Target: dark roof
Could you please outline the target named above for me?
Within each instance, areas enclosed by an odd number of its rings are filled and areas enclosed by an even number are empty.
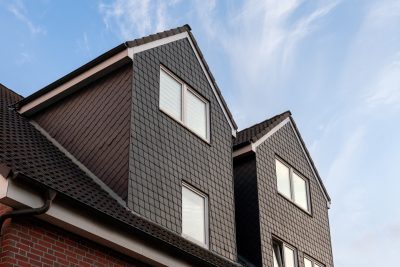
[[[5,164],[11,168],[17,179],[27,179],[47,188],[57,191],[61,196],[69,199],[93,212],[122,225],[152,241],[162,244],[165,249],[177,254],[185,256],[203,265],[230,266],[239,266],[239,265],[211,251],[201,247],[166,229],[130,211],[105,191],[44,136],[25,118],[19,115],[10,105],[22,98],[18,95],[5,87],[0,85],[0,165]]]
[[[7,103],[14,103],[22,99],[22,96],[21,96],[13,91],[7,88],[7,87],[0,83],[0,101],[3,101]]]
[[[178,34],[184,32],[188,32],[199,55],[207,71],[227,113],[232,123],[234,128],[237,129],[237,126],[233,117],[212,74],[198,45],[193,35],[192,35],[190,26],[186,23],[185,25],[175,28],[130,41],[121,44],[108,51],[77,69],[59,79],[34,93],[27,97],[21,100],[17,105],[17,108],[39,97],[76,76],[82,73],[108,58],[120,52],[129,47],[130,48],[148,43],[157,40]]]
[[[285,111],[285,112],[263,121],[252,126],[248,128],[242,130],[238,132],[236,138],[233,139],[233,143],[234,149],[236,149],[248,144],[251,142],[255,142],[270,131],[277,125],[287,118],[291,116],[291,111]]]

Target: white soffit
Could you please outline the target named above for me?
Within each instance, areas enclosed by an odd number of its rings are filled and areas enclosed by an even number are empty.
[[[65,92],[83,81],[127,57],[133,59],[134,55],[141,52],[163,45],[183,39],[187,38],[205,75],[212,90],[232,130],[232,135],[236,137],[236,131],[233,123],[230,118],[221,98],[220,97],[204,64],[188,32],[184,32],[157,40],[141,45],[136,46],[126,49],[93,67],[90,69],[66,82],[41,96],[24,105],[19,109],[19,113],[23,114],[27,114],[42,104],[53,99],[58,95]]]
[[[183,267],[190,266],[188,262],[165,252],[158,246],[153,245],[138,237],[133,234],[121,230],[118,226],[103,222],[95,217],[89,217],[86,211],[77,208],[64,201],[60,200],[56,197],[50,208],[45,214],[39,215],[39,218],[61,228],[113,249],[119,252],[154,266],[172,266]],[[26,207],[33,208],[43,206],[43,199],[31,188],[27,186],[10,179],[7,179],[0,175],[0,202],[11,207]]]
[[[20,108],[18,112],[22,114],[28,113],[36,108],[40,105],[48,101],[50,101],[60,94],[64,93],[85,80],[95,75],[109,67],[119,62],[124,58],[128,57],[128,52],[129,51],[125,50],[103,61],[97,65],[84,72],[62,84],[41,96],[22,106]]]

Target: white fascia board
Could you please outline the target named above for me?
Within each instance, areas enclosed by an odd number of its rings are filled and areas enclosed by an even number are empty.
[[[222,100],[219,96],[213,82],[212,81],[210,76],[207,71],[203,62],[191,38],[188,33],[188,38],[189,42],[204,73],[208,81],[209,85],[210,85],[217,100],[232,130],[232,134],[235,138],[236,136],[236,132],[237,132],[232,121],[231,120],[229,114],[228,116],[228,112],[223,104]]]
[[[252,143],[250,143],[250,144],[243,147],[237,150],[233,151],[233,158],[234,158],[241,155],[245,154],[251,151],[255,152],[255,149]]]
[[[256,152],[258,146],[261,144],[286,124],[289,122],[290,122],[290,118],[287,118],[277,125],[266,134],[260,138],[260,139],[253,143],[252,141],[249,145],[248,145],[237,150],[233,152],[233,157],[236,157],[246,153],[250,151]]]
[[[206,68],[188,32],[183,32],[178,34],[158,40],[141,45],[130,48],[128,48],[128,53],[129,57],[133,59],[135,54],[163,45],[176,41],[187,38],[203,71],[211,88],[212,88],[214,94],[232,130],[232,135],[236,138],[236,130],[231,120],[225,107],[224,106],[222,101],[218,94],[216,89]]]
[[[164,251],[158,246],[153,245],[138,237],[131,233],[119,229],[118,226],[103,222],[97,218],[93,217],[89,217],[86,211],[79,209],[64,201],[60,200],[56,197],[48,211],[37,217],[52,224],[102,245],[106,246],[119,252],[154,266],[171,266],[184,267],[191,266],[188,262],[178,258]],[[14,208],[28,207],[33,208],[43,206],[43,199],[29,187],[10,179],[6,179],[0,175],[0,202]]]
[[[142,52],[159,46],[163,45],[180,40],[186,38],[190,37],[189,36],[187,32],[183,32],[178,34],[167,37],[157,40],[141,45],[128,48],[128,53],[129,57],[133,59],[134,54]]]
[[[218,94],[216,89],[194,44],[188,32],[184,32],[147,43],[142,45],[132,47],[126,49],[79,75],[66,82],[34,100],[33,100],[20,108],[18,113],[27,114],[36,107],[64,92],[88,78],[127,57],[133,60],[135,54],[160,46],[186,38],[187,38],[205,75],[222,110],[232,130],[232,135],[236,138],[236,131],[225,107],[221,99]]]
[[[26,104],[20,107],[21,108],[17,111],[21,114],[28,114],[44,103],[52,100],[56,97],[64,93],[77,86],[83,82],[92,78],[108,69],[111,71],[113,69],[112,66],[116,66],[124,59],[128,58],[128,50],[126,49],[117,54],[103,61],[97,65],[84,72],[62,84],[50,91]]]
[[[311,159],[309,157],[303,144],[297,131],[292,122],[293,121],[290,121],[290,125],[292,129],[295,134],[297,140],[299,144],[302,149],[303,153],[304,154],[311,169],[323,194],[325,199],[327,203],[327,207],[330,208],[330,205],[331,203],[327,195],[326,194],[324,189],[322,185],[319,177],[315,169],[311,163]]]

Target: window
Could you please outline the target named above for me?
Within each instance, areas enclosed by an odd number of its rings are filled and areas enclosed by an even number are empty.
[[[300,207],[310,213],[310,200],[307,180],[295,172],[292,168],[280,161],[280,160],[276,159],[276,164],[277,186],[278,192],[284,196],[289,199]]]
[[[182,189],[182,235],[196,242],[206,246],[208,243],[208,202],[207,196],[195,189],[188,185],[183,184]]]
[[[323,265],[308,257],[304,257],[304,267],[324,267]]]
[[[163,68],[160,69],[160,100],[159,105],[161,110],[185,126],[204,140],[209,141],[209,103],[190,88],[184,83]]]
[[[297,267],[296,254],[295,249],[282,242],[274,240],[273,243],[273,261],[274,267]]]

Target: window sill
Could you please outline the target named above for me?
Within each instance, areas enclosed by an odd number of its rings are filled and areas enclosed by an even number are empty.
[[[161,108],[158,109],[162,112],[162,113],[166,115],[177,123],[185,129],[187,130],[193,135],[197,138],[204,142],[208,145],[211,146],[210,142],[209,140],[202,137],[196,133],[188,127],[183,123],[177,119],[169,113]]]
[[[283,198],[287,201],[288,201],[297,208],[304,213],[311,217],[313,217],[312,210],[311,212],[311,208],[310,207],[310,211],[306,210],[305,209],[301,207],[293,201],[278,191],[276,191],[279,196]]]

